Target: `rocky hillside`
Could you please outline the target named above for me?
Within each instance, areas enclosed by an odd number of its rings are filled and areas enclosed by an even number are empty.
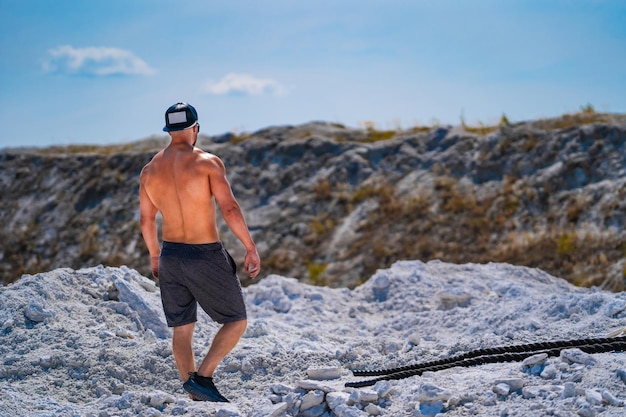
[[[272,127],[248,135],[201,136],[198,145],[224,159],[233,188],[245,212],[264,263],[263,273],[275,273],[322,285],[353,287],[379,268],[387,267],[397,259],[440,260],[456,263],[502,262],[537,267],[581,286],[599,285],[612,290],[624,290],[626,179],[626,115],[587,113],[494,127],[443,126],[394,131],[347,128],[338,124],[315,122],[297,126]],[[22,275],[62,267],[77,268],[101,264],[113,266],[127,265],[149,276],[149,259],[140,234],[137,191],[140,169],[167,141],[166,137],[155,137],[140,142],[104,147],[62,147],[0,150],[0,276],[5,284]],[[243,249],[222,223],[222,237],[236,259],[241,260]]]

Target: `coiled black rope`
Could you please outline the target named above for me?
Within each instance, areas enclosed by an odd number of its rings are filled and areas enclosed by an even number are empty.
[[[531,355],[545,353],[549,356],[558,356],[563,349],[577,348],[587,353],[601,353],[613,351],[626,351],[626,336],[611,338],[596,338],[560,341],[553,341],[480,349],[468,352],[445,359],[401,367],[378,370],[352,370],[354,376],[377,376],[373,379],[346,383],[345,387],[361,387],[370,386],[381,380],[396,380],[418,375],[428,371],[438,371],[459,366],[466,367],[489,363],[506,362],[522,360]]]

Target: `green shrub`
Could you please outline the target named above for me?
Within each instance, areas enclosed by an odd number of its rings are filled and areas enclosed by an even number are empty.
[[[576,234],[572,232],[568,233],[564,233],[558,236],[557,243],[557,253],[560,255],[571,255],[574,251],[576,246],[575,244],[576,238]]]
[[[308,262],[307,267],[310,281],[314,285],[322,286],[326,284],[325,279],[324,281],[323,275],[325,271],[328,266],[327,262],[320,263],[312,262]]]

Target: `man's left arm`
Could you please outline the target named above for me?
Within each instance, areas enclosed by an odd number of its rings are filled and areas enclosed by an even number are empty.
[[[244,270],[249,273],[250,278],[253,279],[259,274],[261,268],[260,259],[257,250],[246,223],[241,209],[233,194],[231,187],[226,177],[224,163],[216,157],[208,162],[210,169],[210,174],[209,179],[212,192],[217,202],[223,217],[226,223],[235,236],[240,240],[246,249],[246,254],[244,258]]]

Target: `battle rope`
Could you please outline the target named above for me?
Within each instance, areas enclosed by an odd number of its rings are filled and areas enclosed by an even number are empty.
[[[445,359],[401,367],[378,370],[352,370],[353,376],[378,376],[373,379],[346,383],[345,387],[364,387],[374,385],[377,381],[388,380],[396,380],[418,375],[428,371],[438,371],[459,366],[465,367],[490,363],[517,361],[536,354],[545,353],[549,356],[558,356],[563,349],[577,348],[586,353],[601,353],[626,350],[626,336],[611,338],[602,338],[546,342],[490,348],[478,349]]]

